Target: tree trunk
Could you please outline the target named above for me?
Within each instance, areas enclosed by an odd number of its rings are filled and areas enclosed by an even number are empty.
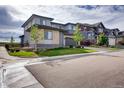
[[[37,51],[37,43],[35,42],[34,50]]]
[[[115,45],[117,48],[117,37],[115,37]]]
[[[80,46],[80,41],[78,41],[78,46]]]

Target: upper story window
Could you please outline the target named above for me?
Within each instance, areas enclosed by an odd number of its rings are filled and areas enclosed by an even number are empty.
[[[46,20],[40,19],[40,25],[46,25]]]
[[[75,30],[75,28],[72,24],[71,29],[74,30]]]
[[[71,25],[69,25],[68,28],[70,31],[72,29]]]
[[[69,25],[68,28],[68,30],[75,30],[75,27],[73,25]]]
[[[75,26],[72,26],[72,30],[75,30]]]
[[[46,21],[44,19],[43,21],[43,25],[46,25]]]
[[[99,32],[103,32],[103,29],[101,28],[98,29]]]
[[[43,24],[43,20],[41,18],[40,20],[40,24],[42,25]]]
[[[95,33],[91,32],[89,33],[88,34],[88,39],[92,39],[94,35],[94,34]]]
[[[52,40],[53,38],[53,32],[51,31],[45,31],[44,34],[44,39],[47,40]]]

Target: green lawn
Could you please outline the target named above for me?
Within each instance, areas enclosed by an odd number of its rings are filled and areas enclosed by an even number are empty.
[[[120,50],[120,48],[107,48],[111,51],[115,51]]]
[[[41,56],[56,56],[63,55],[76,54],[86,53],[97,52],[94,50],[83,48],[56,48],[54,49],[49,49],[43,52],[39,52],[38,55]]]
[[[37,57],[37,54],[33,52],[19,51],[21,52],[14,52],[8,53],[12,56],[25,57]]]
[[[23,51],[18,52],[8,53],[12,56],[25,57],[32,57],[45,56],[50,56],[48,57],[53,56],[65,55],[74,54],[86,53],[97,52],[94,50],[83,48],[55,48],[53,49],[47,49],[46,51],[42,51],[37,53],[33,52]]]

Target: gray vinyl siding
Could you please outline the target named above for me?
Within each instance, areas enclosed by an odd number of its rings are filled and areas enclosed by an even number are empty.
[[[30,32],[24,31],[24,43],[28,43],[26,42],[30,43]]]
[[[37,47],[40,48],[48,48],[46,49],[55,48],[62,47],[58,44],[37,44]],[[35,45],[34,44],[30,44],[30,47],[34,48]]]
[[[64,26],[59,24],[51,23],[51,26],[55,28],[62,29],[64,29]]]
[[[82,32],[82,33],[84,37],[84,39],[95,39],[95,38],[94,34],[95,36],[94,32],[90,31],[85,31],[87,32]],[[88,36],[88,34],[91,34],[91,37]]]
[[[71,38],[65,38],[65,46],[70,46],[71,45],[76,46],[77,45],[75,41]]]
[[[51,26],[51,22],[50,24],[51,21],[47,19],[43,18],[36,17],[35,19],[34,17],[35,23],[35,24],[42,25]],[[45,21],[45,25],[44,23]],[[44,22],[43,23],[43,21],[44,21]]]
[[[64,45],[64,36],[63,32],[60,32],[59,34],[60,36],[59,37],[60,47],[63,47]]]

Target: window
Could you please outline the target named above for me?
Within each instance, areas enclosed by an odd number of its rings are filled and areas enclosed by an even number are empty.
[[[46,25],[46,21],[44,19],[43,21],[43,25]]]
[[[45,31],[44,35],[44,39],[47,40],[52,40],[53,38],[53,32],[51,31]]]
[[[75,30],[75,26],[72,26],[72,30]]]
[[[88,39],[92,39],[94,35],[92,32],[90,33],[88,33]]]
[[[43,20],[41,18],[40,20],[40,25],[44,24],[43,23]]]
[[[40,25],[46,25],[46,20],[40,19]]]
[[[91,33],[88,33],[88,39],[91,39]]]
[[[69,30],[73,30],[73,26],[71,25],[69,25],[68,28]]]
[[[98,28],[99,32],[103,32],[103,29],[102,28]]]

